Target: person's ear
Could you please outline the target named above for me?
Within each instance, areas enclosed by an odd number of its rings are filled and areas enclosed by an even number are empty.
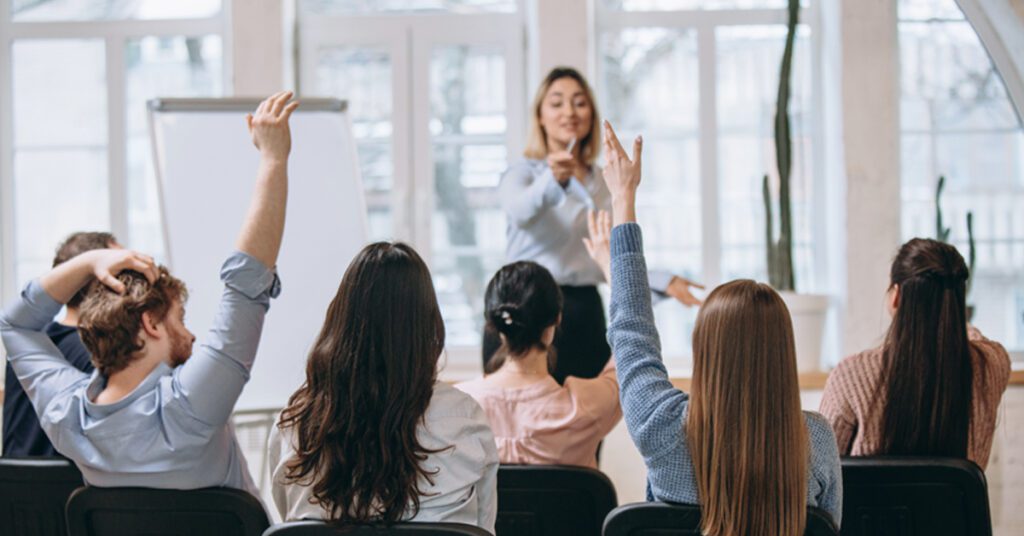
[[[142,315],[142,330],[148,338],[155,339],[159,339],[163,337],[165,329],[162,321],[156,321],[156,317],[150,312],[144,312]]]
[[[888,304],[889,310],[893,312],[897,310],[899,306],[900,294],[900,289],[898,285],[894,284],[889,288],[888,294]]]

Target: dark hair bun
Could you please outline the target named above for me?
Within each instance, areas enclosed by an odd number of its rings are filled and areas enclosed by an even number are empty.
[[[489,327],[502,335],[505,348],[511,355],[522,354],[531,348],[542,345],[541,337],[545,329],[556,323],[562,308],[562,296],[559,288],[548,270],[535,263],[523,261],[507,265],[499,270],[488,284],[485,300],[485,318]]]

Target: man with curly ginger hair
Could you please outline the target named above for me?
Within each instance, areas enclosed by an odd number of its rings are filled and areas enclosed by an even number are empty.
[[[145,255],[126,250],[102,249],[84,252],[28,284],[21,296],[0,313],[0,330],[12,368],[40,417],[40,423],[58,451],[76,463],[88,484],[104,487],[132,486],[175,489],[230,487],[258,494],[228,418],[249,376],[270,301],[281,289],[275,270],[283,232],[287,194],[287,166],[291,143],[288,119],[297,105],[290,92],[281,92],[264,101],[246,121],[261,158],[252,199],[235,248],[220,270],[224,289],[217,314],[205,342],[192,357],[193,336],[184,324],[185,285]],[[91,377],[68,364],[42,330],[61,307],[95,279],[80,309],[79,330],[97,369]]]
[[[9,362],[6,366],[3,407],[3,455],[7,457],[54,457],[58,454],[40,426],[39,419],[28,397],[22,388]],[[66,305],[66,312],[62,320],[49,322],[43,330],[58,348],[63,356],[71,365],[89,375],[94,370],[89,352],[83,344],[78,331],[79,308],[89,286],[75,294]],[[106,232],[76,232],[65,239],[57,249],[51,266],[55,267],[86,251],[121,247],[113,235]]]

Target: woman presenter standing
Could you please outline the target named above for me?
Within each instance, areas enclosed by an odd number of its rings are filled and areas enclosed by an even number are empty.
[[[533,261],[547,268],[560,286],[565,300],[561,323],[553,345],[558,351],[551,373],[560,384],[569,375],[585,378],[597,377],[610,357],[603,304],[596,285],[605,279],[601,269],[589,256],[583,240],[588,234],[588,217],[594,210],[610,210],[610,196],[598,167],[594,165],[600,147],[598,114],[591,89],[581,74],[572,68],[560,67],[552,70],[541,83],[533,102],[530,132],[523,158],[512,164],[502,177],[499,189],[500,202],[507,216],[507,262]],[[691,282],[666,272],[652,272],[650,276],[652,290],[673,297],[687,305],[697,305],[701,302],[690,293]],[[502,343],[494,330],[485,330],[483,352],[485,371],[490,372],[487,363]],[[504,322],[517,322],[515,311],[510,311]]]

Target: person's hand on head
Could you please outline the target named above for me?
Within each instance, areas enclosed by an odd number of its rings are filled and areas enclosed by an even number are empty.
[[[289,124],[290,115],[299,105],[298,101],[289,102],[293,95],[291,91],[281,91],[263,101],[254,113],[247,115],[247,124],[253,140],[254,145],[258,148],[262,156],[282,160],[288,157],[291,147],[291,140]]]
[[[666,291],[667,294],[681,303],[687,306],[700,306],[703,302],[692,294],[692,288],[701,289],[706,289],[703,285],[694,282],[688,279],[678,276],[673,276]]]
[[[564,150],[550,152],[547,157],[547,162],[556,180],[564,187],[566,186],[576,173],[577,167],[577,163],[572,154]]]
[[[124,284],[116,278],[123,270],[134,270],[144,275],[150,283],[154,283],[159,277],[159,271],[153,257],[134,251],[122,249],[102,249],[86,252],[81,255],[89,255],[89,261],[94,277],[100,282],[120,294],[125,292]]]
[[[589,236],[582,239],[591,258],[598,264],[605,276],[607,282],[611,283],[610,264],[610,242],[612,223],[611,215],[606,211],[596,211],[590,210],[588,214],[588,228]]]

